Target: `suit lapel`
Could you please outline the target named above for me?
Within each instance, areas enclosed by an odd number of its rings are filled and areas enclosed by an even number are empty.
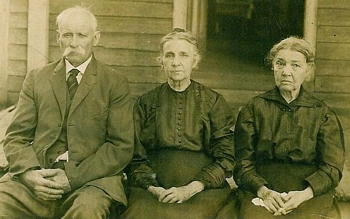
[[[71,107],[70,108],[69,117],[79,105],[86,96],[91,90],[96,83],[97,65],[95,58],[93,57],[86,70],[79,85],[76,93],[72,101]]]
[[[62,118],[63,119],[66,112],[66,93],[67,87],[62,85],[66,85],[66,81],[64,64],[64,60],[62,59],[58,64],[55,69],[53,74],[51,75],[50,80],[51,85],[53,89],[53,91],[59,106]]]

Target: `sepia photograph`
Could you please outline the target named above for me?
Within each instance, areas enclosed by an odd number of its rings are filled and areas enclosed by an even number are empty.
[[[350,219],[350,156],[347,148],[350,143],[350,47],[350,0],[0,0],[0,218],[87,219],[272,219]]]

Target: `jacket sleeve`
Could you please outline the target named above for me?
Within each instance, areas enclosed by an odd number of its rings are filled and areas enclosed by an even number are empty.
[[[121,76],[113,79],[114,84],[109,91],[109,104],[108,115],[106,123],[106,132],[100,134],[104,136],[105,142],[98,147],[95,153],[85,158],[80,162],[71,160],[65,164],[65,170],[71,186],[73,190],[93,180],[115,175],[122,173],[124,169],[130,161],[132,157],[134,132],[132,121],[132,105],[129,85],[127,79],[123,76]]]
[[[210,165],[204,168],[195,178],[195,180],[200,181],[204,184],[206,188],[216,188],[222,186],[226,178],[232,177],[232,173],[235,163],[235,159],[233,137],[233,133],[232,129],[234,125],[234,120],[233,113],[226,101],[220,94],[216,100],[209,113],[210,129],[209,152],[213,158],[214,162]]]
[[[328,191],[329,189],[334,188],[338,185],[342,177],[342,172],[345,159],[345,151],[343,131],[339,120],[334,112],[327,107],[328,112],[323,115],[325,115],[318,133],[317,139],[318,167],[318,171],[317,171],[308,177],[306,179],[312,188],[315,196],[320,195]]]
[[[256,171],[255,166],[255,156],[254,147],[257,141],[258,137],[256,131],[255,133],[252,105],[248,104],[248,105],[242,108],[238,116],[235,128],[234,140],[235,144],[237,163],[234,173],[234,178],[238,186],[244,190],[251,191],[254,195],[260,187],[268,184],[266,180],[261,177]]]
[[[6,132],[6,137],[4,141],[4,151],[7,159],[9,163],[9,171],[12,176],[23,173],[27,170],[36,168],[40,169],[40,164],[35,152],[31,144],[34,138],[37,122],[37,110],[36,105],[34,99],[34,78],[35,70],[28,73],[24,81],[21,92],[20,91],[19,99],[13,119]]]
[[[145,121],[145,113],[141,107],[138,101],[134,106],[134,128],[135,132],[134,145],[134,156],[127,169],[128,180],[131,187],[140,187],[146,189],[150,186],[159,186],[158,182],[157,182],[155,173],[148,164],[147,154],[145,149],[141,142],[140,138],[142,127]]]

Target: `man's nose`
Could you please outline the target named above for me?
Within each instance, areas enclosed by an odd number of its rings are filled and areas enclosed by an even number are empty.
[[[70,43],[70,46],[75,47],[79,44],[77,44],[78,42],[78,40],[76,35],[74,34],[73,33],[72,39]]]

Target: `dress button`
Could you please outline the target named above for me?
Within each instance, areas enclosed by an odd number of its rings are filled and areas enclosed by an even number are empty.
[[[49,159],[49,163],[53,163],[55,161],[53,159]]]

